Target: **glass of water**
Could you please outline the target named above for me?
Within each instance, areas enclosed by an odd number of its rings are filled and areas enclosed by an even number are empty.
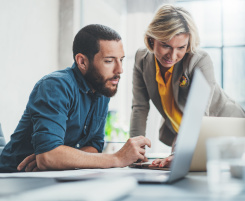
[[[209,188],[212,193],[217,195],[226,197],[230,195],[231,196],[238,194],[245,189],[245,137],[221,137],[217,138],[212,138],[208,139],[206,144],[207,148],[207,170],[208,182]]]

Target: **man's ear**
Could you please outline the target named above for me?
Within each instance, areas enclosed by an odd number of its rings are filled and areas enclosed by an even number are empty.
[[[81,53],[77,53],[79,54],[76,54],[75,58],[77,65],[79,69],[82,73],[83,74],[85,74],[88,68],[89,62],[88,57]]]

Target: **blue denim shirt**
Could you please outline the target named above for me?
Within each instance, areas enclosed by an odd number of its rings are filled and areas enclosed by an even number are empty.
[[[45,76],[39,81],[38,81],[30,95],[25,111],[16,129],[12,135],[10,141],[5,147],[0,157],[0,172],[12,172],[17,171],[18,164],[27,156],[34,153],[37,155],[51,150],[61,145],[65,145],[79,149],[85,146],[91,146],[95,148],[101,153],[104,143],[104,130],[108,108],[108,104],[110,99],[96,92],[92,92],[82,74],[76,65],[77,64],[73,64],[72,68],[67,68],[63,70],[57,71]]]

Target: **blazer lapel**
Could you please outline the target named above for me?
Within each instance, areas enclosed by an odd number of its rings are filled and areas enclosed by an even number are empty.
[[[183,73],[182,65],[181,64],[182,62],[181,61],[176,64],[175,65],[173,70],[172,79],[172,86],[174,99],[178,107],[183,111],[183,110],[182,106],[178,104],[179,87],[180,79]]]
[[[179,93],[180,87],[182,87],[184,88],[189,86],[190,82],[189,76],[188,73],[188,61],[189,57],[187,56],[190,54],[186,54],[183,59],[174,66],[172,78],[172,84],[173,94],[175,102],[180,110],[183,112],[185,104],[183,102],[183,97],[180,98],[182,98],[180,101]],[[185,86],[180,86],[180,80],[183,75],[186,80]]]

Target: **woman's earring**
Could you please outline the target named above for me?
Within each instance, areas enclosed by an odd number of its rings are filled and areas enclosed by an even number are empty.
[[[154,44],[152,40],[153,39],[150,39],[150,43],[153,47]]]

